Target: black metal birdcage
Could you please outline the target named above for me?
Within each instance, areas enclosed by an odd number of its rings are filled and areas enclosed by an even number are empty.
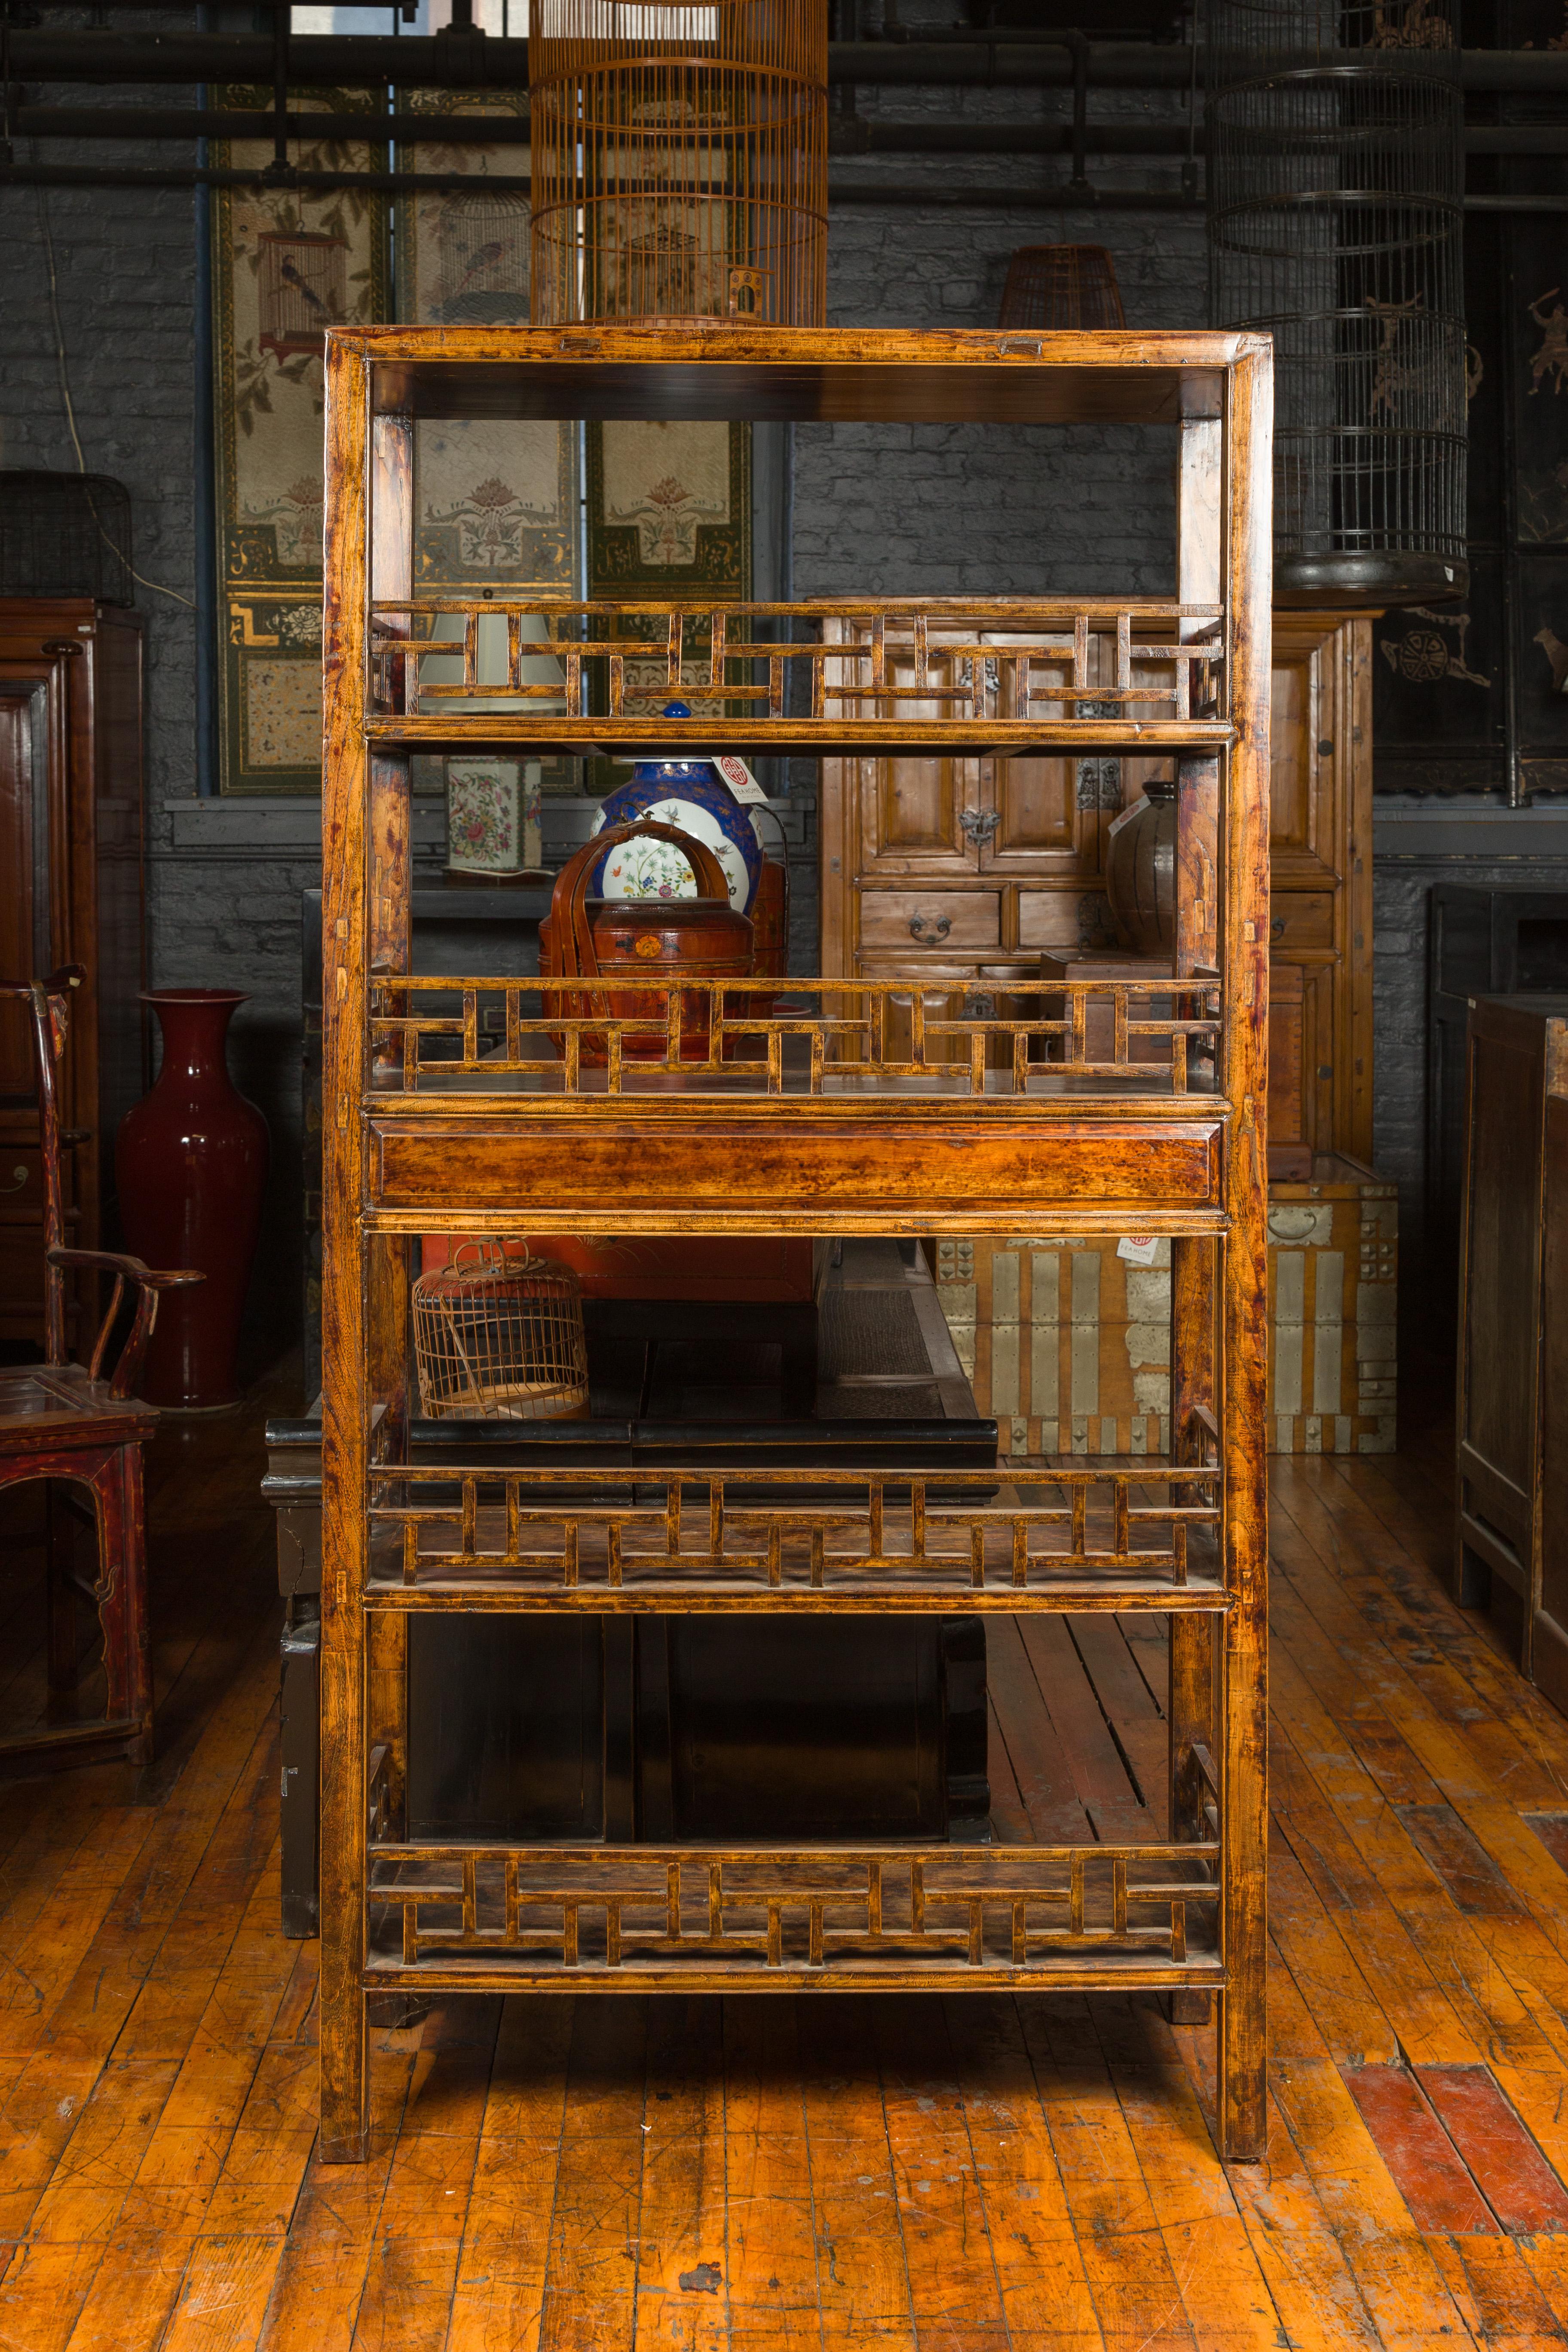
[[[1282,603],[1424,604],[1465,593],[1466,386],[1463,282],[1463,122],[1457,0],[1207,0],[1209,239],[1211,323],[1270,331],[1276,352],[1276,595]]]
[[[130,606],[134,602],[130,495],[122,483],[102,475],[62,471],[0,469],[0,596],[36,598],[90,597],[104,604]]]

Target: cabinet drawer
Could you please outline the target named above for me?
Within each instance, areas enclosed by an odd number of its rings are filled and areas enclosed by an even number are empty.
[[[1058,891],[1022,889],[1018,895],[1018,942],[1021,948],[1075,951],[1084,943],[1085,916],[1091,897],[1081,883],[1075,883],[1070,888]],[[1099,904],[1105,912],[1100,935],[1109,941],[1110,932],[1108,910],[1102,898]]]
[[[1270,897],[1270,945],[1275,948],[1319,949],[1331,950],[1334,944],[1334,893],[1280,892],[1276,890]]]
[[[908,950],[915,947],[952,953],[955,949],[996,947],[1000,938],[1000,904],[994,892],[868,891],[861,896],[860,937],[863,946]]]

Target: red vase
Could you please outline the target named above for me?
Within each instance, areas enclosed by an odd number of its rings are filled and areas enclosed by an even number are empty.
[[[121,1219],[128,1249],[153,1268],[197,1268],[206,1277],[200,1286],[164,1294],[139,1389],[146,1402],[171,1409],[208,1410],[230,1404],[237,1398],[236,1362],[242,1312],[257,1243],[269,1152],[268,1130],[263,1114],[234,1087],[226,1063],[226,1035],[234,1010],[247,1000],[243,992],[223,989],[172,988],[147,992],[141,1000],[155,1007],[164,1041],[161,1072],[152,1090],[122,1120],[116,1139],[116,1168]]]

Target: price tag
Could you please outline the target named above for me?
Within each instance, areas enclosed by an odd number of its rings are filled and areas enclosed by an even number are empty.
[[[1117,1247],[1117,1254],[1120,1258],[1131,1264],[1144,1267],[1152,1266],[1155,1264],[1160,1243],[1156,1236],[1131,1235],[1120,1239]]]
[[[744,760],[734,754],[728,753],[706,754],[725,781],[737,800],[744,803],[766,804],[767,796]]]

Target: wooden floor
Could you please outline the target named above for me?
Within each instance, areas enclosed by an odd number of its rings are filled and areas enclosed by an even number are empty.
[[[1279,1463],[1274,1483],[1272,2137],[1267,2166],[1222,2170],[1207,2134],[1209,2036],[1168,2027],[1147,1998],[468,2000],[376,2041],[374,2155],[363,2169],[313,2164],[315,1949],[277,1933],[277,1619],[269,1515],[257,1502],[260,1420],[275,1394],[239,1420],[163,1429],[153,1462],[161,1757],[141,1781],[118,1767],[6,1787],[1,1805],[0,2347],[105,2352],[266,2345],[295,2352],[555,2347],[988,2352],[1487,2346],[1514,2352],[1568,2338],[1568,1726],[1518,1680],[1485,1628],[1451,1608],[1437,1580],[1447,1542],[1440,1429],[1394,1461]],[[1160,1663],[1148,1629],[1131,1645],[1112,1625],[1039,1622],[992,1638],[996,1800],[1019,1833],[1136,1835],[1161,1798]],[[37,1670],[30,1615],[14,1598],[2,1677],[14,1700]],[[1046,1694],[1048,1727],[1024,1738],[1024,1697]]]

